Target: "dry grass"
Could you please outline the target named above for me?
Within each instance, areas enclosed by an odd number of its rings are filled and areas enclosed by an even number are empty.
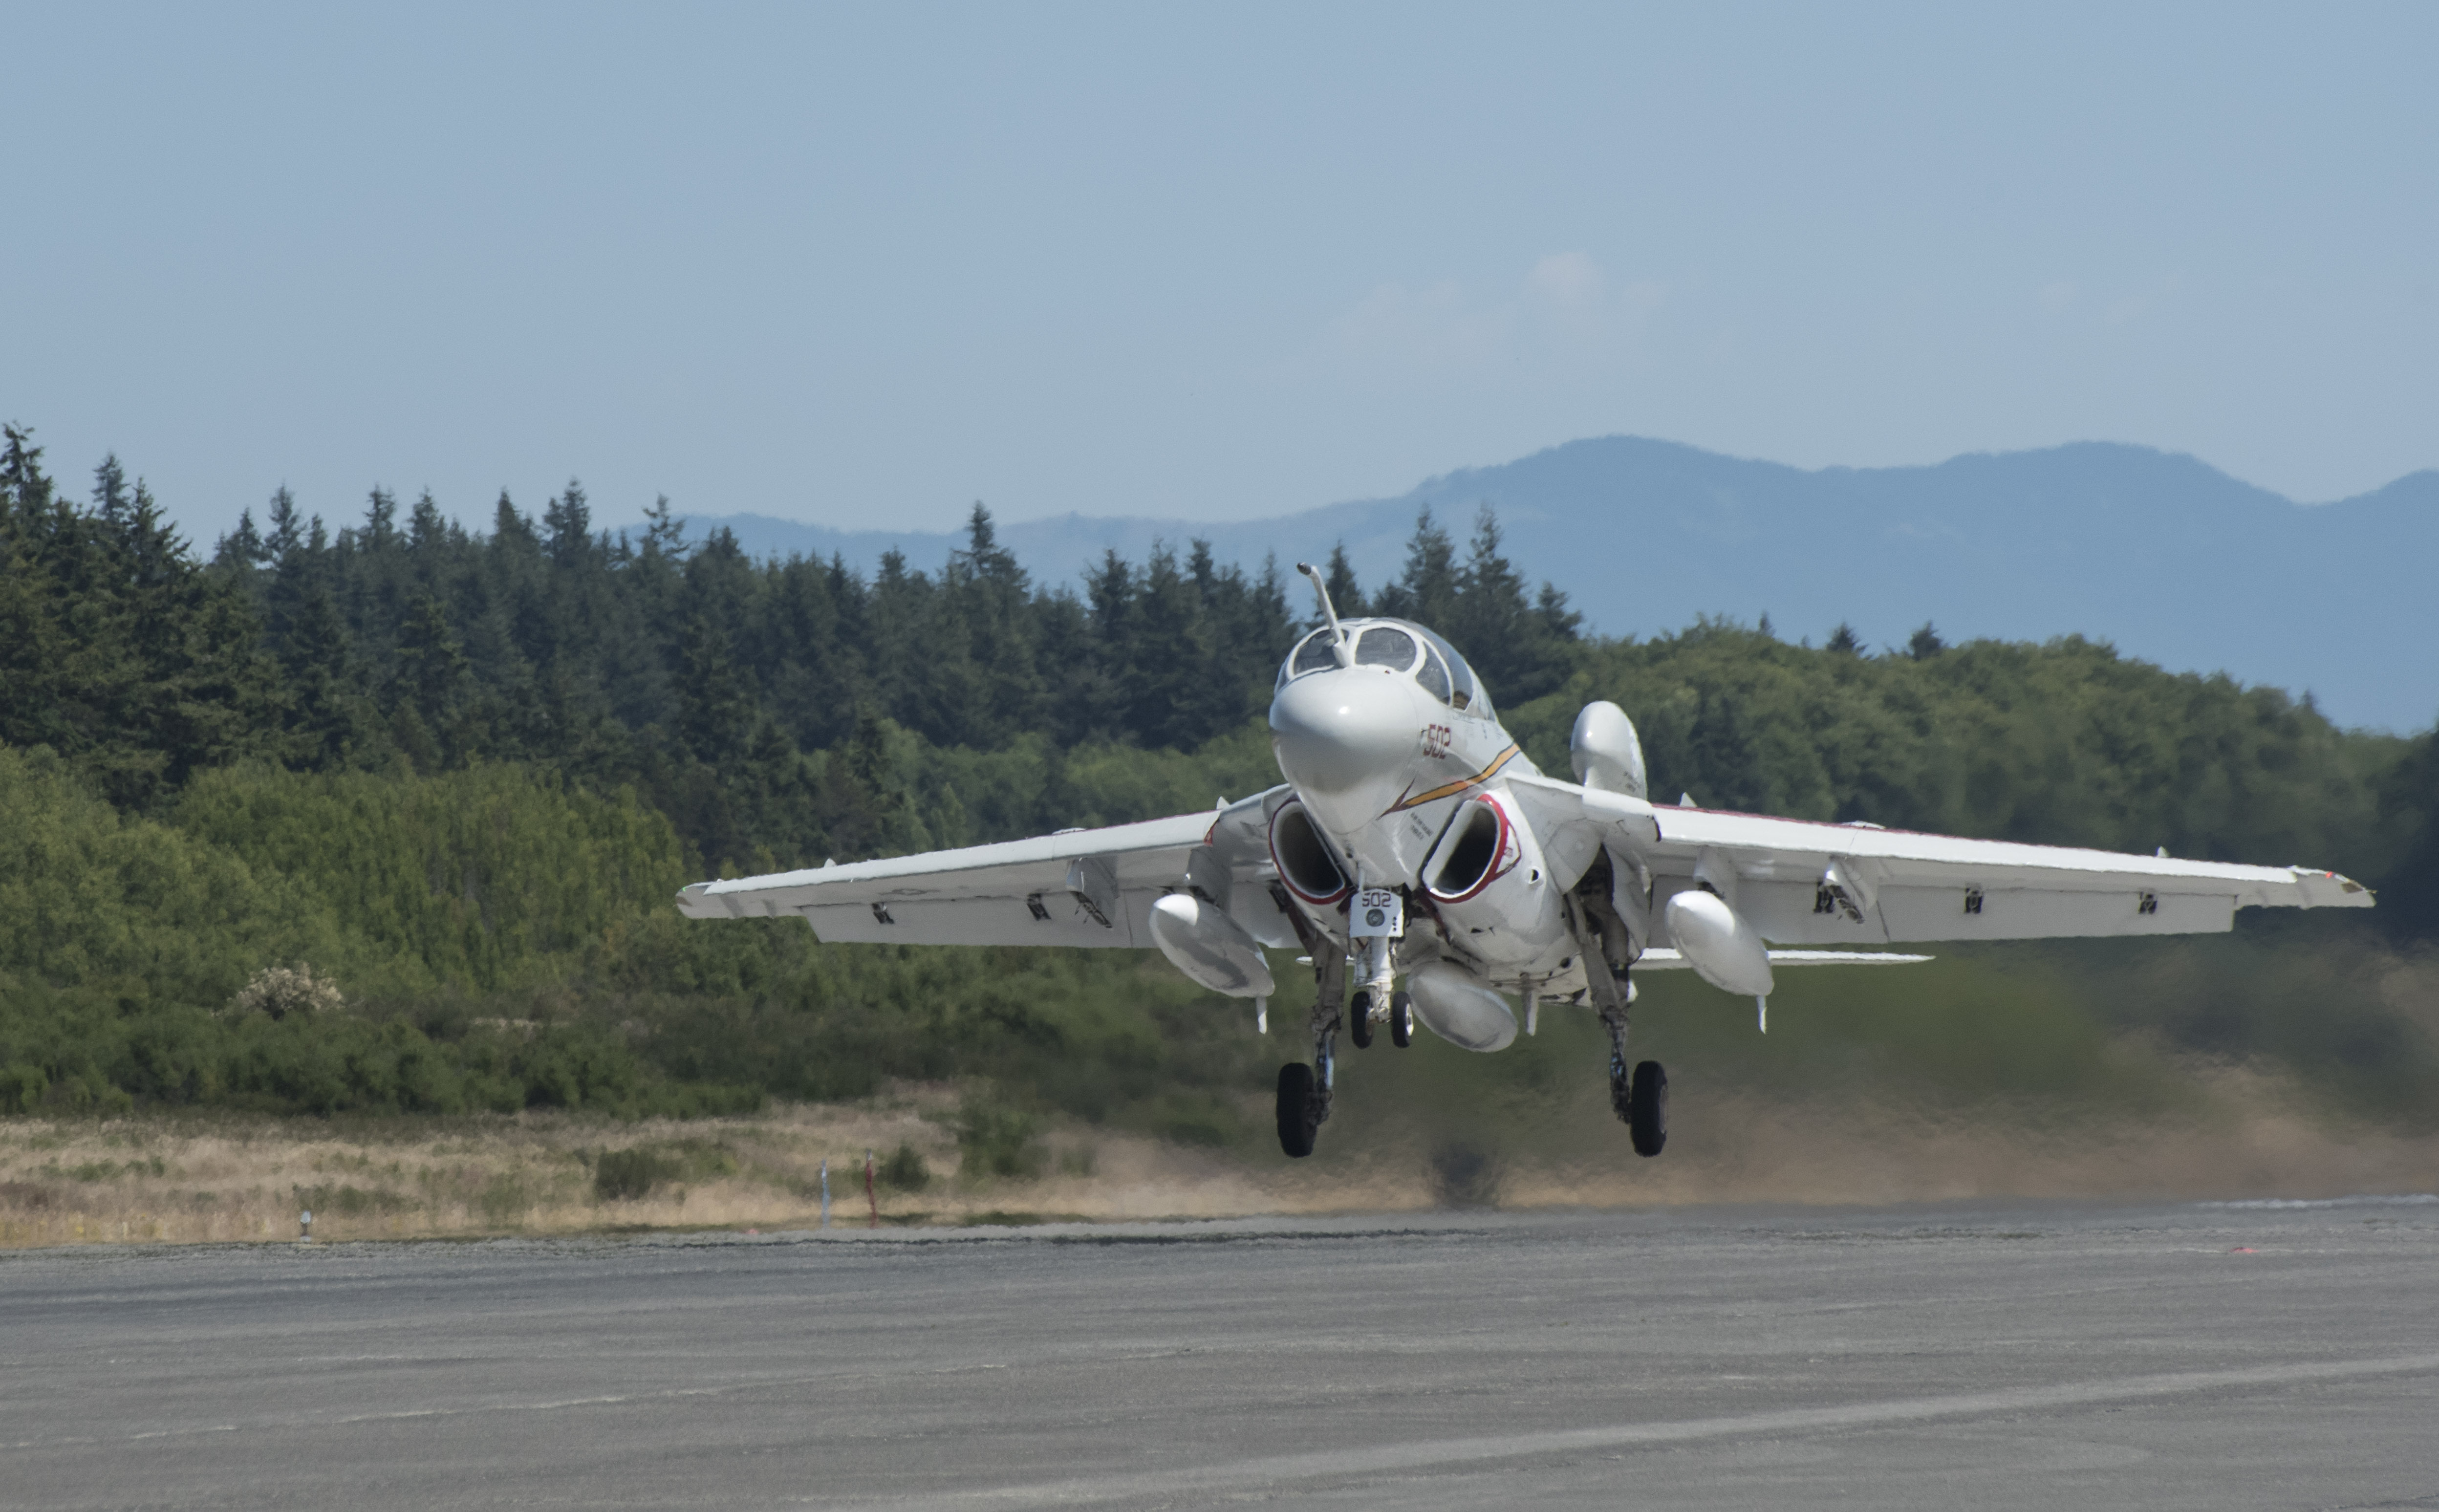
[[[961,1180],[947,1089],[916,1089],[863,1106],[801,1106],[746,1118],[619,1124],[559,1115],[346,1123],[224,1117],[0,1121],[0,1245],[294,1240],[300,1207],[312,1207],[316,1240],[564,1234],[657,1228],[803,1228],[818,1221],[820,1163],[830,1161],[834,1224],[868,1223],[863,1155],[913,1146],[935,1174],[921,1190],[876,1190],[880,1219],[892,1223],[1008,1221],[1049,1216],[1112,1221],[1361,1210],[1395,1213],[1451,1204],[1636,1206],[1730,1201],[1884,1202],[1997,1197],[2228,1198],[2439,1191],[2439,1138],[2345,1126],[2278,1104],[2266,1085],[2240,1070],[2208,1072],[2209,1111],[2167,1124],[2056,1125],[2035,1109],[1990,1108],[1950,1118],[1740,1095],[1678,1105],[1670,1151],[1659,1161],[1637,1161],[1603,1110],[1568,1110],[1536,1156],[1504,1155],[1376,1129],[1326,1130],[1322,1158],[1291,1165],[1271,1150],[1186,1149],[1147,1138],[1073,1127],[1049,1130],[1041,1177]],[[644,1151],[664,1179],[641,1198],[604,1197],[596,1180],[605,1151]]]
[[[72,1243],[294,1240],[301,1209],[311,1208],[315,1240],[561,1234],[654,1228],[801,1227],[819,1221],[822,1162],[829,1161],[834,1222],[945,1222],[1052,1214],[1107,1218],[1203,1216],[1275,1209],[1281,1196],[1224,1157],[1117,1134],[1053,1131],[1045,1140],[1048,1174],[1030,1180],[961,1181],[947,1092],[922,1091],[865,1106],[797,1106],[753,1117],[620,1123],[541,1113],[496,1119],[342,1121],[157,1116],[98,1120],[0,1119],[0,1247]],[[595,1180],[605,1152],[645,1150],[668,1174],[643,1197],[603,1197]],[[923,1155],[933,1179],[916,1192],[878,1183],[868,1202],[863,1169],[866,1149],[884,1159],[902,1143]]]
[[[1607,1156],[1519,1169],[1501,1183],[1501,1200],[1516,1205],[1677,1203],[1713,1201],[1887,1203],[2003,1198],[2156,1200],[2312,1199],[2359,1194],[2439,1192],[2439,1136],[2344,1121],[2281,1098],[2273,1083],[2240,1067],[2194,1070],[2205,1096],[2199,1109],[2172,1119],[2063,1120],[2043,1107],[1986,1104],[1967,1114],[1816,1103],[1774,1104],[1744,1096],[1683,1110],[1664,1158],[1625,1166]]]

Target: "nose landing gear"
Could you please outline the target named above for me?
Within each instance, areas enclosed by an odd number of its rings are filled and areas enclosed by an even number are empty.
[[[1369,1049],[1376,1037],[1376,1023],[1385,1021],[1389,1027],[1391,1042],[1401,1049],[1410,1046],[1413,1037],[1414,1018],[1411,995],[1402,990],[1382,993],[1371,987],[1355,991],[1349,1005],[1346,1023],[1351,1041],[1357,1049]],[[1385,1002],[1385,1008],[1375,1006]]]

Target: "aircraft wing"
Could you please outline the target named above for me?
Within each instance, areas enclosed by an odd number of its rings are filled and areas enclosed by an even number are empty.
[[[1148,916],[1153,901],[1170,891],[1196,886],[1218,901],[1238,894],[1233,912],[1278,913],[1264,888],[1237,883],[1259,881],[1268,872],[1265,793],[1211,811],[975,846],[688,885],[678,896],[679,910],[691,918],[803,917],[825,942],[1150,948]]]
[[[2338,874],[2297,866],[2261,866],[1950,836],[1695,809],[1661,807],[1539,776],[1518,779],[1518,796],[1536,821],[1582,846],[1591,835],[1642,865],[1653,881],[1652,903],[1707,879],[1769,942],[1841,946],[1902,942],[2224,932],[2244,907],[2370,907],[2371,890]],[[1554,865],[1567,846],[1552,845]]]

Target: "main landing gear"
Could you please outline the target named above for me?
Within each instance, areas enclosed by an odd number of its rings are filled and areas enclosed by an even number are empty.
[[[1611,1096],[1614,1112],[1629,1126],[1631,1145],[1638,1155],[1647,1158],[1659,1156],[1666,1143],[1667,1080],[1665,1069],[1657,1060],[1646,1060],[1634,1065],[1629,1074],[1626,1055],[1626,1025],[1623,1013],[1613,1018],[1605,1013],[1603,1017],[1612,1043],[1610,1063]]]
[[[1629,1126],[1631,1145],[1637,1154],[1647,1159],[1659,1155],[1666,1144],[1667,1080],[1664,1066],[1652,1059],[1629,1066],[1627,1048],[1629,1005],[1634,995],[1621,967],[1613,969],[1607,949],[1612,937],[1622,945],[1626,938],[1624,928],[1602,894],[1581,900],[1593,919],[1576,924],[1576,934],[1591,993],[1610,1040],[1609,1070],[1611,1100],[1616,1115]]]
[[[1334,1079],[1335,1041],[1341,1023],[1337,1010],[1325,1000],[1316,1004],[1312,1016],[1314,1045],[1312,1063],[1290,1062],[1282,1066],[1278,1075],[1276,1111],[1277,1128],[1282,1149],[1291,1158],[1304,1158],[1312,1152],[1320,1125],[1329,1116]]]
[[[1309,1156],[1313,1148],[1321,1119],[1326,1116],[1326,1101],[1317,1089],[1313,1067],[1300,1061],[1283,1064],[1278,1075],[1276,1113],[1278,1136],[1284,1152],[1292,1159]]]
[[[1311,1063],[1291,1062],[1281,1067],[1277,1080],[1276,1119],[1281,1148],[1291,1159],[1311,1154],[1319,1129],[1329,1115],[1333,1087],[1336,1037],[1343,1026],[1358,1050],[1370,1047],[1377,1023],[1385,1019],[1393,1044],[1403,1049],[1413,1043],[1414,1011],[1409,993],[1391,989],[1394,979],[1387,938],[1361,940],[1367,970],[1365,985],[1347,999],[1348,963],[1344,948],[1296,915],[1291,916],[1315,969],[1316,998],[1309,1020],[1313,1047]],[[1347,1005],[1344,1019],[1339,1005]]]
[[[1335,1041],[1342,1024],[1340,1005],[1345,1001],[1346,961],[1343,949],[1298,917],[1294,917],[1314,967],[1317,993],[1308,1020],[1313,1047],[1311,1063],[1289,1062],[1279,1069],[1276,1098],[1277,1131],[1283,1152],[1291,1158],[1305,1158],[1312,1152],[1319,1129],[1329,1115],[1334,1078]],[[1356,1005],[1358,1025],[1352,1035],[1360,1048],[1371,1039],[1365,998],[1359,994]]]

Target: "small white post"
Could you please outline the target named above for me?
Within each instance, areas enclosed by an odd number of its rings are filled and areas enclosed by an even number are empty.
[[[300,1210],[300,1243],[310,1243],[312,1216],[311,1210]]]
[[[827,1229],[829,1225],[831,1198],[830,1194],[828,1162],[826,1156],[821,1162],[819,1174],[820,1193],[820,1228]]]

